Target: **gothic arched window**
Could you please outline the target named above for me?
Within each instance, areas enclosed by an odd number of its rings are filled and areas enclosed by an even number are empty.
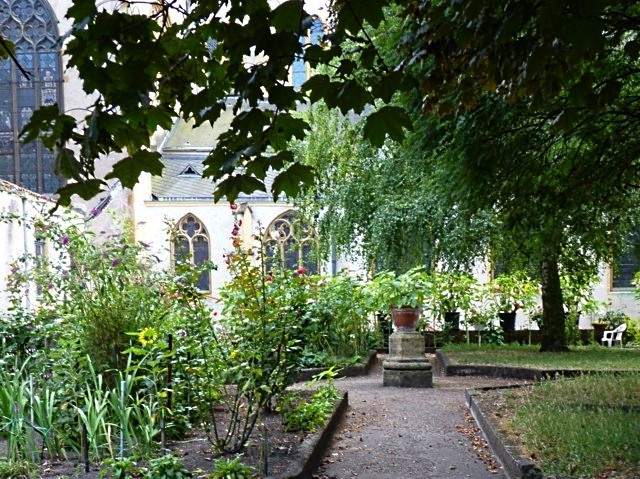
[[[26,71],[27,75],[21,71],[11,58],[0,60],[0,178],[4,179],[34,191],[45,193],[54,193],[63,183],[63,179],[54,173],[54,153],[48,150],[38,141],[25,144],[18,139],[19,133],[30,117],[35,109],[42,105],[52,105],[56,103],[61,106],[61,62],[56,19],[46,0],[0,0],[0,30],[5,38],[14,43],[17,62]]]
[[[302,268],[313,274],[318,272],[318,262],[315,252],[315,232],[312,226],[305,221],[294,211],[288,211],[276,218],[266,230],[263,240],[266,255],[271,261],[278,260],[285,269],[295,269]]]
[[[202,223],[195,215],[187,214],[176,225],[172,247],[172,258],[174,264],[185,262],[195,265],[200,265],[209,261],[210,257],[209,244],[209,236],[206,229]],[[202,291],[211,291],[209,270],[202,272],[198,280],[197,285],[198,289]]]

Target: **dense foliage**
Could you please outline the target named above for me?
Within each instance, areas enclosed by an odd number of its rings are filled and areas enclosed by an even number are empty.
[[[84,443],[91,461],[154,456],[168,439],[180,437],[193,427],[203,427],[216,451],[234,453],[243,450],[259,419],[296,379],[306,357],[320,358],[320,365],[364,356],[375,339],[355,281],[346,277],[324,278],[299,271],[281,270],[272,259],[268,272],[262,248],[242,245],[237,235],[232,238],[235,249],[225,256],[232,276],[219,292],[219,305],[209,305],[196,285],[201,272],[212,267],[209,263],[195,268],[185,261],[166,271],[146,251],[145,245],[132,243],[126,230],[107,239],[105,244],[96,244],[93,236],[67,218],[65,228],[39,218],[35,225],[50,254],[42,257],[24,256],[14,264],[11,288],[13,306],[0,320],[3,342],[0,351],[0,434],[8,440],[8,458],[12,464],[63,455],[70,451],[80,455]],[[173,474],[178,466],[168,458],[150,469],[167,468]],[[34,286],[38,291],[38,302],[24,301]],[[129,465],[119,462],[111,466],[124,469]],[[40,441],[47,447],[40,451]]]

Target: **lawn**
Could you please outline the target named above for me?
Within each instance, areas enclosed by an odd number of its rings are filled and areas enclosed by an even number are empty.
[[[596,345],[590,346],[577,346],[571,347],[571,351],[562,353],[539,353],[539,346],[533,345],[510,345],[492,346],[486,345],[480,346],[463,344],[465,345],[449,345],[442,348],[452,364],[463,365],[486,365],[515,366],[539,369],[575,369],[593,371],[640,371],[640,348],[608,348]]]
[[[479,395],[483,410],[490,412],[499,430],[518,446],[521,455],[530,459],[542,469],[545,477],[564,475],[585,478],[602,478],[637,479],[640,475],[640,373],[617,374],[598,374],[544,381],[537,385],[507,390],[488,391]]]
[[[517,445],[522,456],[529,458],[543,470],[545,477],[553,475],[568,475],[574,477],[602,479],[612,477],[628,479],[640,478],[640,349],[608,348],[599,346],[577,347],[566,353],[540,353],[537,346],[521,346],[517,345],[487,346],[453,345],[442,348],[453,364],[516,366],[539,369],[567,369],[597,372],[572,378],[548,379],[533,385],[513,389],[484,391],[478,397],[482,408],[491,418],[501,432]]]

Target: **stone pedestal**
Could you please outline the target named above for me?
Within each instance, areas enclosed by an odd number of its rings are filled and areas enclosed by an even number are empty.
[[[396,331],[389,338],[389,356],[383,363],[383,386],[400,387],[410,387],[425,388],[432,387],[432,368],[430,363],[425,356],[425,345],[424,338],[421,333],[415,332],[400,332]]]

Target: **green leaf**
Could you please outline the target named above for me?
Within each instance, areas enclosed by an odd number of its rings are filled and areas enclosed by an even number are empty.
[[[256,178],[246,174],[241,174],[239,175],[231,175],[224,179],[216,185],[216,189],[214,195],[214,199],[216,202],[226,196],[227,201],[234,202],[240,193],[245,193],[249,194],[258,191],[266,191],[264,183]]]
[[[57,204],[64,206],[70,206],[72,195],[77,195],[86,200],[89,200],[104,190],[102,187],[107,185],[104,181],[97,179],[92,179],[81,182],[70,183],[65,186],[58,189],[57,193],[59,197]]]
[[[144,171],[156,176],[162,175],[163,165],[160,159],[160,153],[146,150],[139,150],[132,155],[118,162],[114,165],[112,171],[104,178],[109,179],[118,178],[124,187],[133,188],[138,181],[140,174]]]
[[[350,110],[354,110],[357,113],[361,113],[364,109],[366,105],[371,105],[374,103],[374,99],[370,92],[367,90],[355,80],[348,80],[341,84],[339,82],[340,87],[335,98],[332,99],[333,105],[338,107],[345,116]],[[326,97],[324,101],[330,101]]]
[[[0,35],[0,59],[4,59],[15,53],[15,47],[12,42],[5,38],[4,36]]]
[[[273,11],[271,21],[272,26],[279,32],[287,32],[298,31],[301,21],[300,15],[303,11],[303,2],[300,0],[289,0],[277,6]]]
[[[272,186],[272,191],[274,199],[275,200],[283,193],[292,198],[298,197],[302,191],[304,186],[313,184],[315,176],[313,168],[307,165],[303,165],[298,163],[294,163],[286,170],[280,173],[275,179]]]
[[[381,147],[385,141],[386,135],[399,142],[403,140],[404,136],[403,127],[412,131],[412,123],[406,112],[402,108],[395,106],[387,105],[372,113],[367,117],[363,131],[364,136],[376,147]]]
[[[60,148],[56,150],[55,163],[55,169],[56,173],[65,177],[66,178],[80,180],[82,179],[82,166],[79,160],[75,156],[74,151],[68,148]]]
[[[70,19],[72,18],[76,19],[76,24],[84,20],[86,22],[88,18],[94,16],[97,12],[96,2],[89,0],[75,0],[72,6],[67,10],[66,18]],[[78,24],[73,26],[78,27]]]

